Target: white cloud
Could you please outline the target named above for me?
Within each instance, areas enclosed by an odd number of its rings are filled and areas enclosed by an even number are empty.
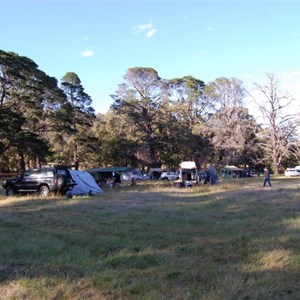
[[[83,57],[90,57],[94,55],[94,51],[92,50],[88,50],[88,49],[83,51],[79,54]]]
[[[147,35],[147,38],[150,38],[156,33],[157,29],[152,29],[148,31],[146,35]]]
[[[151,38],[156,33],[157,29],[153,26],[152,22],[148,22],[150,23],[140,24],[133,27],[131,32],[133,35],[137,35],[141,33],[145,33],[147,38]]]
[[[153,24],[152,23],[148,23],[146,24],[142,24],[137,26],[137,29],[141,31],[148,30],[153,28]]]
[[[293,72],[293,75],[296,77],[300,76],[300,70],[297,70]]]

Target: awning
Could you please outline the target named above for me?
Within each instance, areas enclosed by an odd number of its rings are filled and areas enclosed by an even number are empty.
[[[121,172],[128,172],[132,170],[132,168],[128,167],[110,167],[108,168],[97,168],[87,169],[86,171],[90,173],[91,174],[100,173],[104,173]]]

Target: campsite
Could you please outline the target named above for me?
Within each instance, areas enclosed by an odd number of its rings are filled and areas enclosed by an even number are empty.
[[[193,299],[300,299],[300,258],[299,254],[300,240],[299,230],[300,194],[300,178],[272,178],[273,187],[262,188],[262,178],[255,177],[222,181],[214,186],[200,184],[188,189],[172,187],[167,181],[143,181],[134,186],[126,184],[117,188],[104,187],[104,192],[93,195],[74,195],[72,199],[55,195],[45,198],[36,195],[8,197],[0,189],[0,299]]]
[[[300,1],[24,1],[0,1],[2,27],[0,55],[0,300],[278,300],[300,300],[300,64],[299,58],[300,32],[298,21]]]

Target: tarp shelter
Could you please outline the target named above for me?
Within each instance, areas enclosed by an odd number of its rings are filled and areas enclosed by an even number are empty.
[[[70,172],[72,177],[76,182],[77,183],[69,193],[72,195],[86,195],[90,194],[91,195],[99,193],[102,193],[103,191],[96,182],[94,178],[91,174],[86,171],[72,170],[71,168]]]
[[[132,170],[132,168],[128,167],[111,167],[107,168],[99,168],[87,169],[86,171],[92,175],[97,183],[101,185],[101,186],[107,182],[107,180],[112,179],[113,177],[113,173],[117,172],[120,173],[124,172],[128,172]]]

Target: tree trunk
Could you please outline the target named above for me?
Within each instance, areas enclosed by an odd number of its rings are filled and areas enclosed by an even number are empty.
[[[25,161],[24,156],[22,152],[19,152],[19,158],[20,156],[19,164],[20,172],[24,172],[25,170]]]

